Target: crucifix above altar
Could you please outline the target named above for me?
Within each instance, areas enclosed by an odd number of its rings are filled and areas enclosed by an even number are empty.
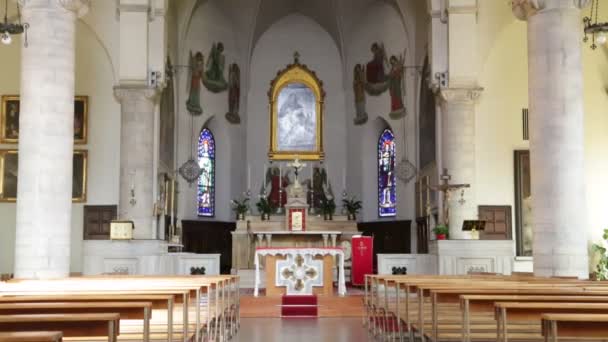
[[[286,214],[285,221],[287,230],[292,231],[302,231],[306,230],[306,223],[308,220],[308,210],[309,206],[306,199],[307,192],[299,181],[299,176],[301,169],[307,165],[301,162],[297,156],[295,160],[287,165],[294,169],[295,178],[293,184],[289,186],[287,193],[288,194],[286,206],[285,204]]]
[[[448,172],[447,168],[444,168],[442,173],[440,176],[441,184],[435,187],[427,184],[426,186],[435,191],[441,192],[443,195],[443,203],[442,207],[443,217],[443,224],[449,227],[449,201],[451,197],[451,193],[457,190],[461,189],[461,198],[458,202],[462,205],[465,203],[464,196],[464,189],[470,187],[470,184],[450,184],[451,176]]]

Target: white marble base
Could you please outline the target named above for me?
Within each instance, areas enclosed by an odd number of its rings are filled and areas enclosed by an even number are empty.
[[[392,274],[393,267],[407,267],[407,274],[437,274],[437,256],[430,254],[377,254],[378,268],[378,274]]]
[[[191,267],[205,267],[205,275],[218,275],[220,268],[220,254],[169,253],[167,242],[158,240],[134,240],[122,241],[100,240],[85,240],[83,246],[84,255],[83,274],[88,275],[110,274],[155,275],[189,275]]]
[[[429,253],[437,255],[438,267],[438,274],[445,275],[463,275],[469,272],[486,272],[499,273],[507,275],[511,274],[515,255],[514,250],[514,241],[510,240],[436,240],[429,243]]]

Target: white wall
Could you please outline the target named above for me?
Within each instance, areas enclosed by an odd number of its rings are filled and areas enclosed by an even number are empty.
[[[91,26],[91,23],[104,23],[104,29],[111,30],[111,22],[116,17],[107,14],[113,12],[100,3],[99,11],[91,12],[88,16],[77,22],[76,37],[76,94],[89,96],[88,145],[75,145],[76,149],[86,149],[88,153],[87,203],[75,203],[72,210],[71,255],[71,272],[78,272],[82,271],[83,206],[87,204],[94,205],[118,204],[118,194],[119,155],[120,133],[120,107],[113,95],[114,77],[115,73],[110,58],[112,54],[98,32],[99,27]],[[13,269],[15,232],[16,203],[0,203],[0,273],[11,273]],[[3,61],[0,65],[0,95],[18,94],[20,86],[20,53],[22,46],[17,38],[10,46],[0,46]],[[16,144],[0,146],[0,148],[17,148]],[[98,16],[105,17],[105,21],[97,20]],[[36,208],[31,208],[33,216],[36,212]]]

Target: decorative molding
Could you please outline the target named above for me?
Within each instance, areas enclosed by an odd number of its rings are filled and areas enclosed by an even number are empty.
[[[591,0],[573,0],[569,1],[545,0],[512,0],[511,3],[513,14],[519,19],[525,21],[539,11],[549,8],[563,8],[561,9],[573,8],[582,9],[586,7],[590,4]]]
[[[459,102],[469,102],[474,103],[480,98],[484,88],[478,87],[473,87],[471,88],[449,88],[439,89],[437,93],[440,100],[448,103]]]
[[[158,88],[152,88],[145,86],[131,86],[121,85],[114,87],[114,94],[117,99],[121,102],[126,101],[130,101],[139,99],[143,97],[144,98],[151,101],[155,101],[159,96],[161,92]]]

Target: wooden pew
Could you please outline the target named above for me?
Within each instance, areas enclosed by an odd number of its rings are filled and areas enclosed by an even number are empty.
[[[98,302],[94,303],[86,302],[54,302],[50,303],[20,303],[0,304],[0,315],[16,315],[39,314],[68,314],[91,313],[118,313],[121,319],[141,320],[143,323],[143,342],[149,342],[150,334],[150,323],[152,304],[149,302]]]
[[[561,303],[531,302],[527,303],[511,302],[495,302],[498,340],[501,341],[507,341],[509,336],[508,333],[509,322],[513,321],[518,322],[531,322],[539,324],[536,333],[539,339],[543,335],[540,327],[540,323],[543,313],[550,313],[587,314],[608,314],[608,303]]]
[[[40,331],[42,332],[16,332],[0,333],[0,342],[61,342],[64,340],[62,339],[63,335],[62,332],[55,332],[49,331],[51,332]]]
[[[562,314],[548,313],[542,315],[542,334],[547,342],[556,342],[564,338],[604,338],[608,337],[608,314]]]
[[[116,313],[104,313],[100,314],[50,314],[44,315],[40,314],[32,315],[0,315],[0,332],[10,332],[53,331],[62,331],[64,337],[76,337],[99,336],[107,337],[109,342],[116,342],[119,331],[118,326],[120,315]]]

